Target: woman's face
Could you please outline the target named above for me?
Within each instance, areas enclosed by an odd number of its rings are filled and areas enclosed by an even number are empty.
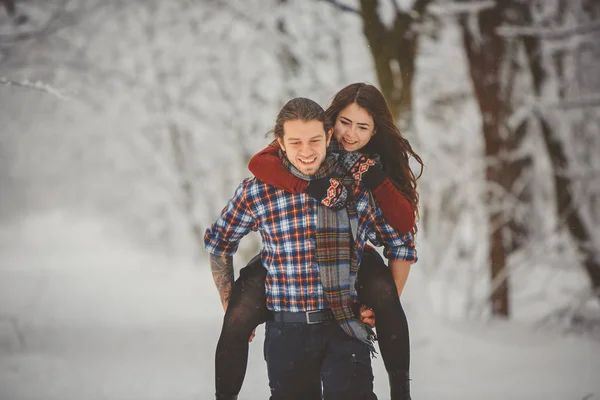
[[[360,149],[368,143],[375,132],[374,127],[374,122],[372,117],[366,110],[355,103],[352,103],[340,111],[336,119],[334,127],[334,135],[337,141],[343,146],[346,151],[355,151]]]

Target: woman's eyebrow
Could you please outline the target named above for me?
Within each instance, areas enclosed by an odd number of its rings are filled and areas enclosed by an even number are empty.
[[[358,122],[357,125],[366,127],[370,127],[370,124],[368,123],[364,123]],[[351,123],[352,123],[352,120],[344,116],[340,116],[340,119],[342,119]]]

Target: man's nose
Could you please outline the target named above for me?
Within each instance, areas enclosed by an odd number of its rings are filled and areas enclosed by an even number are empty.
[[[311,150],[311,147],[309,143],[305,143],[302,145],[301,152],[304,154],[310,154]]]

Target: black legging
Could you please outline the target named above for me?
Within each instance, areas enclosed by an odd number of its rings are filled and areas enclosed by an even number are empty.
[[[215,367],[216,394],[223,396],[234,396],[239,393],[245,376],[248,357],[248,340],[253,330],[268,318],[269,312],[266,307],[265,282],[266,270],[261,263],[260,256],[255,256],[241,272],[234,284],[216,350]],[[361,301],[373,309],[376,317],[376,330],[381,354],[387,371],[408,371],[410,362],[408,326],[406,316],[400,302],[392,275],[382,258],[374,249],[366,246],[357,279],[356,288]]]

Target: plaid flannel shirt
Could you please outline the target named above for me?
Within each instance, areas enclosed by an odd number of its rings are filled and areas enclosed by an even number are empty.
[[[237,250],[240,239],[251,231],[259,231],[262,237],[263,247],[261,254],[262,264],[268,271],[266,281],[267,308],[273,311],[290,311],[294,312],[325,309],[327,304],[320,279],[315,246],[315,232],[317,225],[317,209],[319,202],[305,194],[292,194],[264,183],[253,178],[248,178],[242,182],[216,222],[205,231],[204,242],[206,250],[211,254],[232,256]],[[356,253],[356,259],[360,262],[367,237],[376,246],[384,246],[384,256],[389,259],[416,261],[417,257],[411,234],[401,235],[383,220],[381,211],[372,200],[368,191],[361,186],[356,186],[354,193],[358,218],[357,233],[354,238],[354,249]]]

